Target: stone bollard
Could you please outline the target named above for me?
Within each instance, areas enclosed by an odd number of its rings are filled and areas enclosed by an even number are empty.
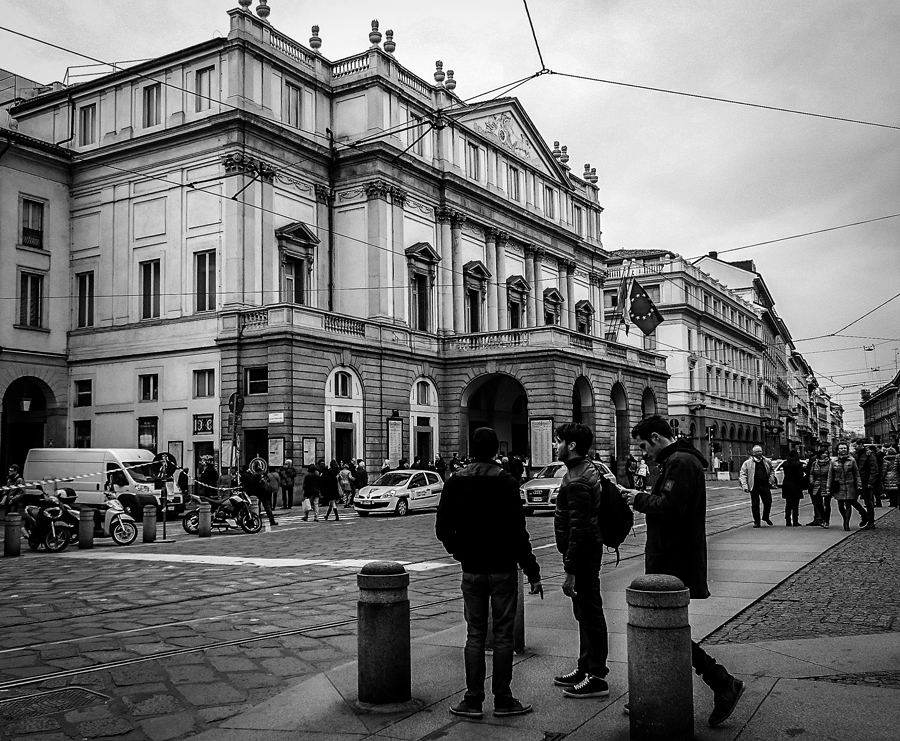
[[[4,551],[4,557],[20,557],[21,535],[21,515],[17,513],[7,513],[5,520]]]
[[[94,527],[94,509],[87,507],[81,509],[79,514],[78,537],[78,545],[79,549],[90,549],[93,547]]]
[[[260,507],[258,498],[254,496],[250,496],[250,508],[251,512],[259,516],[260,514]]]
[[[212,528],[211,523],[211,504],[204,502],[199,505],[199,536],[204,538],[211,537]]]
[[[147,505],[143,509],[143,543],[152,543],[156,541],[157,518],[157,509],[155,505]]]
[[[358,706],[363,710],[390,712],[396,711],[398,707],[412,703],[411,688],[410,608],[408,597],[409,575],[400,563],[386,561],[375,561],[365,565],[357,575],[359,594],[358,615]]]
[[[689,591],[678,578],[666,575],[645,575],[635,579],[626,590],[628,609],[627,636],[630,736],[633,741],[679,741],[693,739],[693,688],[691,658],[691,633],[688,616]]]

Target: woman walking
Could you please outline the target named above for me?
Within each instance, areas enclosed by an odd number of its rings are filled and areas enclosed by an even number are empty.
[[[820,446],[815,457],[810,463],[808,480],[809,490],[815,513],[814,518],[814,524],[818,524],[823,528],[828,528],[830,523],[831,509],[831,495],[828,482],[832,463],[828,447]]]
[[[858,511],[861,519],[860,527],[864,527],[867,523],[866,512],[857,500],[861,483],[859,471],[855,460],[849,453],[849,446],[845,443],[840,443],[837,448],[837,460],[832,463],[828,477],[828,488],[838,503],[838,507],[843,519],[844,530],[849,531],[852,508]]]
[[[893,447],[889,447],[886,452],[883,462],[881,481],[883,493],[889,500],[890,508],[898,507],[898,494],[900,494],[900,458],[897,453],[897,449]]]
[[[338,482],[338,478],[340,470],[336,460],[332,460],[328,468],[322,475],[320,483],[321,487],[320,497],[323,504],[329,505],[324,518],[326,521],[333,510],[335,517],[335,521],[339,521],[339,517],[337,503],[341,496],[341,488]]]
[[[789,452],[787,459],[783,465],[784,477],[782,485],[782,497],[785,501],[785,526],[800,526],[799,519],[799,502],[803,498],[804,480],[804,472],[803,465],[800,460],[798,451],[794,449]]]
[[[310,465],[304,478],[302,484],[302,492],[304,512],[303,520],[308,521],[309,512],[312,511],[314,515],[314,522],[318,522],[319,516],[319,502],[321,477],[315,466]]]
[[[353,485],[355,478],[351,469],[350,464],[345,463],[341,468],[338,475],[338,481],[341,492],[341,499],[344,507],[346,508],[351,506],[353,495]]]

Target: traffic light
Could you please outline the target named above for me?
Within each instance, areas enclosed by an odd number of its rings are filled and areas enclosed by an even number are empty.
[[[722,444],[719,442],[713,442],[712,445],[712,450],[715,454],[716,453],[722,452]]]
[[[707,438],[709,443],[712,444],[713,440],[713,427],[711,426],[707,426]]]

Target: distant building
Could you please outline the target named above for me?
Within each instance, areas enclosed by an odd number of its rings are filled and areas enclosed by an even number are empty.
[[[646,412],[668,413],[665,358],[656,351],[606,341],[602,294],[607,254],[602,246],[597,177],[572,173],[565,147],[548,147],[516,98],[467,105],[456,93],[454,75],[438,64],[431,83],[397,62],[393,34],[372,27],[366,51],[334,62],[324,58],[316,26],[307,47],[276,30],[262,4],[254,15],[241,0],[228,34],[82,83],[29,96],[10,110],[17,129],[33,143],[29,168],[47,170],[37,179],[4,180],[2,258],[6,264],[4,296],[17,293],[22,271],[35,271],[45,280],[40,326],[21,328],[7,303],[1,315],[3,358],[19,346],[31,365],[4,365],[3,408],[19,403],[21,384],[39,388],[55,427],[42,427],[33,415],[3,425],[0,440],[16,440],[26,425],[34,425],[31,442],[56,445],[133,446],[170,451],[195,469],[200,456],[219,452],[225,464],[260,454],[272,461],[365,458],[371,463],[466,453],[469,431],[484,424],[497,428],[503,450],[549,461],[553,425],[576,418],[596,428],[596,449],[623,462],[630,447],[630,427]],[[45,247],[22,245],[22,199],[44,203]],[[240,414],[230,414],[227,400],[237,393],[246,401]],[[39,382],[52,356],[59,380]],[[22,459],[9,442],[2,463]]]
[[[900,372],[891,381],[873,392],[867,389],[862,390],[860,406],[863,410],[864,415],[865,437],[875,443],[897,445],[900,428],[900,378]]]

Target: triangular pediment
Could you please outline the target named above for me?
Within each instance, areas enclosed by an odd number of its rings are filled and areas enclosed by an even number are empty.
[[[307,225],[302,222],[294,222],[276,230],[276,236],[281,239],[285,239],[302,244],[318,244],[320,241],[316,235]]]
[[[505,98],[488,105],[474,104],[471,113],[463,110],[455,119],[486,139],[506,153],[539,170],[558,186],[571,191],[573,187],[566,171],[553,156],[552,152],[517,99],[513,98]]]
[[[435,264],[441,261],[441,257],[428,242],[418,242],[405,250],[405,254],[409,258],[417,259],[426,262]]]
[[[520,275],[512,275],[507,280],[507,290],[516,291],[523,293],[528,293],[531,289],[526,279]]]
[[[464,274],[471,277],[483,280],[487,280],[491,278],[491,274],[486,267],[481,261],[475,260],[466,263],[463,267]]]
[[[556,303],[560,304],[564,302],[564,298],[558,289],[552,287],[544,290],[543,295],[544,302]]]
[[[576,313],[581,313],[594,314],[594,308],[589,300],[581,300],[576,303],[575,308]]]

